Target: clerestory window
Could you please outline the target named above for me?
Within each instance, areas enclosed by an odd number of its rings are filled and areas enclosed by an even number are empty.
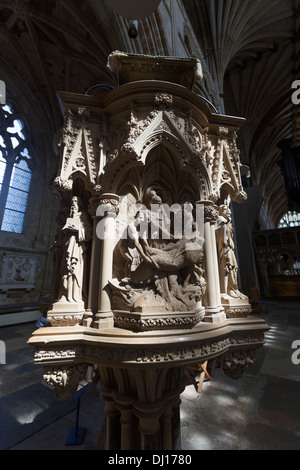
[[[27,206],[32,174],[32,158],[30,154],[28,141],[25,134],[24,125],[20,117],[16,114],[11,106],[7,104],[0,106],[0,226],[2,231],[18,233],[22,233]]]
[[[278,225],[278,228],[292,227],[296,226],[300,226],[300,213],[299,213],[295,211],[290,211],[284,215],[281,219]]]

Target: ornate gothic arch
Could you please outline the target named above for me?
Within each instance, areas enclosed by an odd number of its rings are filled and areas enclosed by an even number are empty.
[[[105,178],[100,179],[104,192],[109,191],[117,194],[124,176],[123,169],[128,173],[132,168],[140,166],[144,168],[149,155],[156,149],[160,147],[167,149],[173,155],[177,162],[179,168],[185,172],[190,173],[195,183],[199,188],[199,196],[204,198],[213,191],[210,177],[205,164],[205,158],[201,152],[200,147],[193,146],[194,141],[191,137],[187,138],[187,134],[181,131],[185,126],[180,121],[173,111],[163,111],[155,109],[140,123],[136,116],[131,116],[131,120],[127,124],[129,128],[127,137],[118,150],[116,148],[109,156],[105,169]]]

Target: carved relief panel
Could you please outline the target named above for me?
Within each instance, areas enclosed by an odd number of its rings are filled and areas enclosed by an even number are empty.
[[[109,63],[117,69],[120,86],[101,97],[60,93],[66,117],[59,146],[60,168],[52,187],[61,201],[57,222],[57,235],[53,248],[54,275],[53,302],[46,316],[52,326],[65,327],[39,329],[29,341],[36,347],[35,362],[44,368],[44,378],[54,389],[58,399],[70,399],[83,381],[91,380],[91,370],[97,369],[95,380],[101,379],[101,392],[106,404],[106,446],[108,450],[113,448],[172,449],[174,422],[178,428],[180,395],[186,384],[185,366],[216,358],[227,374],[236,378],[254,361],[254,351],[263,344],[264,320],[249,317],[250,307],[248,300],[238,289],[237,280],[238,265],[234,255],[233,230],[230,214],[230,200],[242,202],[244,197],[239,170],[239,155],[236,146],[236,134],[243,120],[214,114],[203,100],[193,92],[193,85],[199,74],[199,62],[195,59],[155,58],[114,53]],[[115,442],[115,435],[121,436],[121,444]],[[227,317],[244,317],[237,322]]]

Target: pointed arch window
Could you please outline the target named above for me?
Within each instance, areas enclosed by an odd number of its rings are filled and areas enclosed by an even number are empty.
[[[7,104],[0,106],[0,229],[7,232],[22,233],[27,206],[30,187],[32,176],[32,158],[30,153],[28,141],[25,135],[23,122],[10,105]]]

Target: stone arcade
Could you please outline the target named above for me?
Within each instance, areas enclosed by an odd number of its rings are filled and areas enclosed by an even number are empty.
[[[230,201],[243,202],[246,196],[241,184],[239,152],[236,145],[237,133],[244,119],[212,113],[209,105],[193,92],[194,83],[201,78],[201,65],[198,60],[161,57],[151,57],[115,52],[110,55],[108,65],[118,76],[119,86],[101,97],[60,92],[66,118],[59,140],[60,168],[52,187],[61,201],[57,222],[57,234],[53,249],[54,270],[53,301],[46,316],[52,327],[38,329],[29,341],[35,348],[35,363],[43,366],[45,380],[53,386],[58,399],[70,399],[91,368],[96,369],[101,392],[106,405],[106,450],[157,449],[180,449],[180,396],[187,383],[185,366],[216,358],[226,374],[234,378],[242,377],[243,369],[254,362],[256,349],[262,346],[267,326],[263,320],[252,317],[248,298],[239,291],[237,279],[238,266],[234,251]]]

